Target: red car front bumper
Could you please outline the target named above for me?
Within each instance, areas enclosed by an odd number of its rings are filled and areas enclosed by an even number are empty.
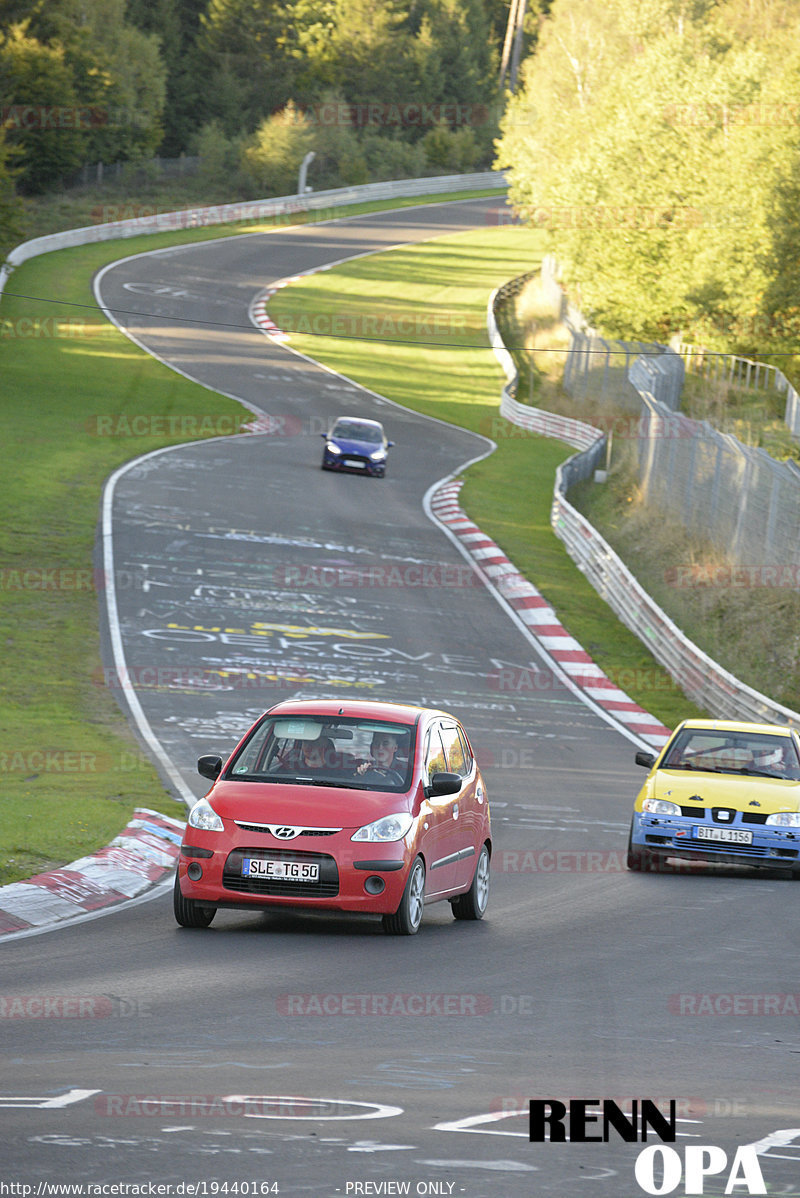
[[[187,826],[178,867],[181,892],[185,898],[215,906],[252,907],[279,906],[390,914],[398,909],[415,851],[404,841],[388,843],[353,842],[350,837],[355,828],[319,838],[303,837],[284,845],[268,834],[235,830],[237,834],[203,832]],[[317,866],[317,877],[311,881],[301,878],[270,878],[245,876],[243,860],[252,859]]]

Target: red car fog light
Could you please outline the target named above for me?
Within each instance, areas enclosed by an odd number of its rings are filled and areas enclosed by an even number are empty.
[[[379,895],[385,890],[385,883],[383,879],[376,875],[371,875],[364,881],[364,889],[366,893],[373,896]]]
[[[201,879],[203,875],[203,871],[201,865],[196,860],[188,864],[187,873],[188,878],[192,881],[197,881]]]

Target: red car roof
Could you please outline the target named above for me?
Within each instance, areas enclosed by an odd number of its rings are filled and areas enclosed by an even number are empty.
[[[441,715],[447,715],[447,713],[415,705],[367,700],[286,700],[269,709],[269,713],[274,715],[283,714],[287,715],[301,712],[308,715],[335,717],[340,715],[345,717],[381,719],[391,722],[416,722],[423,713],[430,712]]]

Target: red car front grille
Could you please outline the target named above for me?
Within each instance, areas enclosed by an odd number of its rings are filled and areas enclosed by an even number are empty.
[[[325,829],[305,828],[299,835],[302,837],[323,837],[336,835],[340,829]],[[250,824],[238,821],[235,821],[237,826],[243,830],[264,833],[269,833],[269,828],[261,824]]]

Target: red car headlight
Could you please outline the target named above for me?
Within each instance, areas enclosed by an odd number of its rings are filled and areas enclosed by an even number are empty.
[[[364,826],[352,835],[351,841],[388,842],[394,842],[404,839],[412,827],[413,819],[409,813],[400,813],[383,817],[375,822]]]
[[[206,799],[200,799],[192,808],[189,814],[187,823],[190,827],[206,831],[224,831],[223,821],[213,809]]]

